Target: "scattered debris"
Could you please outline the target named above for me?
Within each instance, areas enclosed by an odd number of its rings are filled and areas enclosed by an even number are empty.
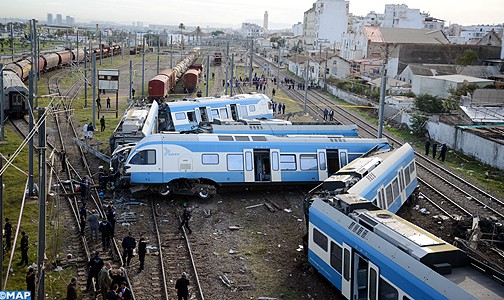
[[[229,279],[224,273],[223,275],[219,275],[220,280],[228,287],[231,289],[232,289],[233,282],[230,280]]]
[[[210,209],[208,210],[203,210],[204,214],[204,217],[207,218],[211,216],[211,210]]]
[[[302,245],[298,245],[298,249],[297,247],[296,251],[301,252],[304,248],[304,246]]]
[[[274,206],[277,210],[281,210],[281,207],[271,200],[267,198],[266,197],[266,201],[267,201]]]
[[[229,252],[229,254],[237,254],[239,251],[232,249],[230,249]]]
[[[259,204],[258,204],[245,207],[245,209],[249,209],[257,207],[264,205],[263,203]]]
[[[291,213],[292,211],[293,210],[289,208],[285,208],[284,211],[288,213]]]
[[[418,211],[421,213],[425,215],[430,215],[430,210],[429,212],[426,208],[422,208]]]
[[[229,226],[228,228],[231,230],[239,230],[244,228],[238,225],[234,225],[236,226]]]
[[[264,204],[271,212],[275,212],[276,211],[273,207],[273,206],[268,203],[264,203]]]

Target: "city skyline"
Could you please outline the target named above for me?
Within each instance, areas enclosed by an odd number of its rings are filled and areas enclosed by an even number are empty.
[[[270,29],[284,29],[303,21],[304,12],[311,8],[312,2],[297,0],[278,0],[274,2],[263,0],[257,0],[251,3],[226,0],[206,1],[197,0],[177,1],[168,1],[152,0],[147,7],[144,1],[136,0],[110,0],[105,2],[96,0],[74,1],[71,6],[64,0],[21,0],[3,3],[0,18],[19,18],[30,19],[34,18],[46,22],[48,13],[52,13],[54,18],[57,14],[74,17],[77,23],[81,23],[98,21],[103,22],[112,22],[129,25],[133,22],[141,22],[145,24],[168,25],[175,25],[182,23],[188,26],[212,26],[235,27],[240,26],[242,22],[254,22],[261,26],[264,12],[268,11]],[[350,0],[350,13],[360,16],[364,16],[371,11],[383,14],[386,4],[406,4],[409,8],[418,9],[423,12],[427,12],[433,17],[446,21],[446,25],[453,23],[464,25],[495,24],[504,24],[504,8],[500,0],[480,0],[479,5],[463,4],[459,1],[449,0],[442,1],[426,0],[421,2],[410,0],[403,0],[399,3],[388,0],[377,0],[371,2],[367,0]]]

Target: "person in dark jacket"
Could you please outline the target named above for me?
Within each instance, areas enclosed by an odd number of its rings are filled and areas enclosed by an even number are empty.
[[[10,249],[11,247],[12,228],[12,223],[11,225],[9,218],[5,218],[4,233],[6,244],[6,249]]]
[[[184,209],[182,217],[182,221],[179,226],[179,230],[182,230],[182,228],[185,224],[185,226],[191,235],[192,231],[189,226],[189,221],[191,217],[191,214],[187,206],[184,206]]]
[[[17,265],[27,265],[29,264],[28,259],[28,250],[29,246],[28,237],[24,231],[22,231],[21,234],[22,236],[20,244],[21,242],[21,262]]]
[[[77,278],[75,277],[73,277],[67,287],[67,300],[77,300],[77,286],[76,288],[77,282]]]
[[[443,144],[440,151],[440,155],[439,155],[438,159],[442,159],[443,163],[445,160],[447,150],[447,148],[446,144]]]
[[[133,299],[131,290],[127,287],[126,281],[123,281],[121,284],[119,294],[122,300],[131,300]]]
[[[429,152],[431,144],[430,140],[426,140],[425,145],[425,155],[428,156],[429,154]]]
[[[129,232],[128,236],[125,237],[122,242],[123,254],[123,259],[127,266],[129,266],[131,259],[133,255],[133,250],[135,249],[136,245],[136,241],[131,232]]]
[[[117,284],[113,284],[111,288],[108,292],[106,296],[106,300],[118,300],[120,299],[117,290],[118,292],[118,286]]]
[[[432,148],[433,148],[432,151],[433,156],[434,160],[436,158],[437,148],[438,146],[436,142],[434,142]]]
[[[111,237],[114,237],[115,231],[115,226],[117,221],[115,217],[115,211],[113,206],[111,205],[110,204],[107,208],[106,216],[111,226]]]
[[[183,300],[181,299],[187,300],[188,298],[188,285],[190,284],[188,279],[187,278],[186,279],[187,275],[184,271],[181,276],[176,282],[175,288],[177,291],[178,300]]]
[[[146,248],[147,244],[147,242],[143,234],[141,234],[140,237],[138,245],[138,250],[140,265],[139,271],[141,271],[144,269],[145,257],[147,252]]]
[[[35,298],[35,288],[36,274],[33,268],[30,267],[26,275],[26,278],[27,290],[31,292],[32,297]]]
[[[110,243],[112,230],[112,226],[108,220],[106,219],[105,219],[100,223],[99,230],[101,232],[102,238],[102,242],[103,250],[105,251],[109,249],[110,247]]]
[[[98,274],[102,268],[103,268],[104,264],[103,260],[99,257],[99,252],[97,251],[96,250],[95,254],[90,260],[87,264],[88,270],[88,274],[86,291],[88,291],[91,289],[92,279],[94,278],[96,283],[98,275]]]

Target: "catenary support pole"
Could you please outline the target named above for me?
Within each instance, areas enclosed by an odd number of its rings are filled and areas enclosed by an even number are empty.
[[[4,218],[3,199],[3,176],[4,175],[0,174],[0,228],[3,229],[4,227],[3,222]],[[3,239],[0,239],[0,255],[2,258],[0,261],[0,291],[3,290],[3,251],[4,247],[3,243]],[[1,156],[0,157],[0,169],[4,168],[3,167],[3,160]]]
[[[134,61],[130,60],[129,65],[129,99],[130,99],[134,98],[132,96],[133,73],[133,62]]]
[[[93,54],[92,59],[92,96],[93,94],[92,101],[92,124],[95,129],[96,127],[96,101],[97,97],[96,88],[96,58]]]
[[[174,37],[170,35],[170,67],[172,70],[173,66],[173,43],[172,38]]]
[[[45,299],[45,264],[44,264],[46,245],[46,231],[45,227],[46,221],[46,160],[46,127],[45,108],[38,108],[39,128],[39,203],[38,245],[38,288],[37,299],[41,300]]]
[[[5,101],[4,96],[4,90],[3,81],[4,83],[3,76],[3,64],[0,63],[0,141],[4,141],[5,139],[4,120],[4,109]],[[0,281],[0,285],[1,287],[1,283]],[[0,249],[4,249],[2,248],[0,248]]]
[[[229,39],[226,44],[226,62],[225,67],[226,65],[225,72],[225,95],[227,95],[228,91],[228,79],[229,81],[228,77],[229,59]]]
[[[384,109],[386,90],[386,84],[387,80],[386,71],[386,66],[385,62],[382,66],[382,71],[381,69],[382,74],[381,81],[380,95],[379,108],[379,121],[377,135],[378,138],[382,138],[383,125],[384,121]]]
[[[310,66],[309,61],[310,63],[309,59],[307,62],[306,73],[305,81],[304,92],[304,112],[308,111],[307,110],[307,97],[308,91],[309,73]]]
[[[230,85],[230,96],[233,96],[233,92],[234,78],[234,53],[232,53],[231,64],[231,68]]]
[[[209,85],[210,81],[209,77],[210,65],[210,56],[211,55],[207,54],[206,72],[206,97],[210,96],[209,95]]]
[[[84,82],[85,80],[84,89],[84,108],[87,108],[88,106],[87,100],[88,100],[88,88],[87,69],[87,58],[88,60],[87,53],[87,47],[84,47]]]
[[[251,38],[250,56],[250,60],[249,77],[249,87],[251,87],[252,83],[253,64],[253,38]]]
[[[157,35],[157,74],[159,74],[160,70],[160,37],[161,36]]]
[[[28,195],[33,197],[34,185],[34,162],[33,139],[33,135],[29,140],[28,144],[29,158],[28,157],[29,163],[29,168],[28,172],[29,176],[28,181]],[[29,127],[28,132],[32,132],[34,125],[34,121],[33,117],[34,111],[33,112],[34,95],[34,91],[33,87],[34,83],[34,79],[33,70],[29,70],[29,92],[28,103]]]

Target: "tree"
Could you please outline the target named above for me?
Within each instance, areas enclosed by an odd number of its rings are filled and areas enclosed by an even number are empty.
[[[411,126],[413,133],[419,136],[423,136],[427,133],[426,126],[428,118],[428,117],[425,116],[420,114],[416,114],[412,116],[411,115],[410,122],[412,123]]]
[[[476,51],[471,49],[467,49],[469,50],[465,50],[463,54],[455,58],[455,63],[459,65],[465,66],[474,64],[479,60],[478,55]]]
[[[435,96],[428,94],[422,94],[417,96],[414,102],[415,105],[418,110],[429,113],[442,113],[446,112],[446,108],[445,107],[442,99],[437,96]]]
[[[215,31],[214,31],[210,34],[213,36],[217,36],[225,34],[223,31],[219,30]]]

